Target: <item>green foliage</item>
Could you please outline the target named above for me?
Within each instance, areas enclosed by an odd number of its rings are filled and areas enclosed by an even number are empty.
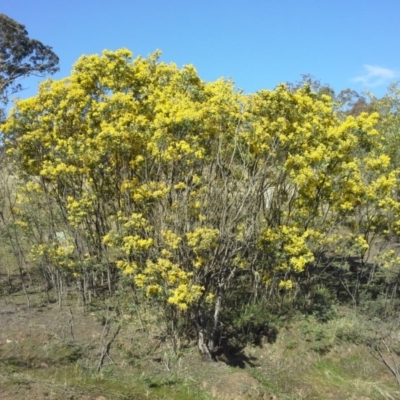
[[[47,353],[45,361],[51,362],[52,364],[63,365],[67,365],[76,362],[84,356],[84,349],[75,343],[70,343],[66,342],[66,343],[57,344],[53,344],[49,345],[49,348],[43,350]]]
[[[337,340],[341,343],[364,344],[367,342],[369,332],[368,331],[367,324],[361,322],[358,318],[354,316],[352,321],[347,319],[343,319],[338,321],[335,333]]]
[[[306,341],[309,342],[309,348],[314,351],[320,354],[325,354],[329,352],[334,344],[335,339],[335,335],[333,334],[332,327],[328,324],[321,324],[312,318],[304,320],[302,327],[302,333],[304,336]]]
[[[58,58],[49,46],[45,46],[40,41],[28,38],[28,33],[23,25],[17,22],[4,14],[0,14],[0,102],[7,103],[10,94],[17,92],[22,90],[22,86],[18,81],[22,78],[27,77],[31,75],[42,76],[46,74],[52,74],[58,71]]]
[[[307,312],[311,313],[318,321],[322,322],[326,322],[332,319],[336,316],[335,300],[333,295],[327,288],[323,287],[321,288],[317,288],[313,291],[312,296],[311,304],[307,308]]]
[[[252,304],[246,305],[238,309],[230,308],[225,314],[221,322],[225,328],[220,334],[224,335],[228,334],[227,340],[231,342],[231,344],[235,343],[239,346],[250,344],[261,345],[263,338],[272,343],[275,339],[277,334],[277,317],[271,314],[268,308],[265,304],[253,303]]]

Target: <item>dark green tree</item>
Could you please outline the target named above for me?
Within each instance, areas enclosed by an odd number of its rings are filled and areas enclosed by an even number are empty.
[[[0,100],[4,105],[8,102],[10,94],[12,94],[22,90],[21,79],[30,76],[43,76],[46,74],[52,74],[58,71],[59,57],[53,52],[51,47],[46,46],[39,41],[34,39],[30,39],[24,25],[17,22],[4,14],[0,14]],[[4,110],[0,110],[0,119],[4,114]]]

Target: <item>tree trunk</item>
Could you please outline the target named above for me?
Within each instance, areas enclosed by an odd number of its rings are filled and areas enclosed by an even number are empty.
[[[219,316],[221,308],[223,296],[224,296],[224,289],[223,284],[219,289],[219,291],[214,310],[214,314],[213,325],[210,337],[208,343],[208,348],[210,352],[214,351],[216,340],[218,328]]]
[[[204,324],[201,322],[201,318],[200,318],[196,321],[198,338],[197,346],[203,361],[207,361],[210,362],[214,361],[206,342],[206,336]]]

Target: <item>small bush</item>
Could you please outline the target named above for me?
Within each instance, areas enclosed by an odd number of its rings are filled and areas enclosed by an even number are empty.
[[[334,306],[334,298],[327,288],[323,287],[315,290],[312,295],[312,299],[309,306],[307,311],[314,316],[318,321],[322,322],[326,322],[335,318],[337,314],[336,310]]]
[[[277,335],[277,329],[275,323],[276,317],[273,317],[264,305],[255,303],[243,307],[236,315],[231,311],[230,315],[228,314],[229,319],[225,322],[230,324],[230,328],[231,336],[243,344],[251,344],[260,345],[262,337],[267,337],[268,342],[274,342]]]

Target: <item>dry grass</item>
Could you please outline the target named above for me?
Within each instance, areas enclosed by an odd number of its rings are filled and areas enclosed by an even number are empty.
[[[178,354],[174,353],[172,343],[161,335],[163,328],[154,309],[147,305],[129,309],[117,318],[106,303],[101,302],[85,313],[77,305],[77,299],[70,296],[65,307],[60,308],[54,304],[48,304],[43,293],[36,293],[32,288],[31,299],[32,307],[28,309],[23,293],[3,294],[0,300],[0,317],[2,324],[0,332],[0,399],[32,399],[158,399],[266,399],[307,400],[318,399],[371,399],[392,400],[400,398],[400,392],[393,377],[383,363],[373,357],[362,341],[363,335],[373,330],[369,322],[347,310],[342,310],[340,317],[323,324],[312,318],[290,321],[279,328],[276,341],[272,344],[265,341],[261,347],[249,346],[230,356],[230,364],[240,365],[243,369],[226,366],[222,361],[216,364],[202,363],[194,347],[182,348]],[[121,324],[121,331],[112,343],[109,356],[105,357],[103,367],[98,373],[97,368],[104,343],[115,331],[117,324]],[[109,335],[105,337],[104,322],[106,316],[114,318]]]

